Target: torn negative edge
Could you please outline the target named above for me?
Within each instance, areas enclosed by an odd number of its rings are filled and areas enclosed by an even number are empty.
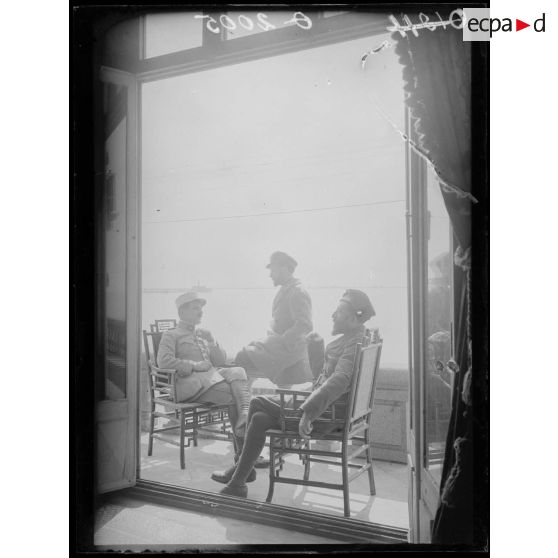
[[[471,194],[463,190],[459,187],[449,182],[442,178],[436,165],[425,151],[419,146],[406,134],[400,130],[397,126],[381,108],[372,96],[369,97],[378,111],[383,117],[402,138],[406,142],[410,145],[411,149],[427,162],[427,163],[435,173],[436,177],[439,182],[442,189],[446,192],[453,193],[459,197],[468,199],[473,203],[478,203],[478,200]]]
[[[369,56],[373,54],[376,54],[394,45],[390,41],[386,40],[385,39],[379,46],[368,51],[361,57],[361,68],[364,70],[366,62]]]

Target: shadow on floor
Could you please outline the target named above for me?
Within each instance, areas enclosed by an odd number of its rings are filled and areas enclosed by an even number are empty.
[[[152,457],[147,457],[147,433],[142,438],[141,478],[152,481],[217,493],[224,486],[210,479],[211,471],[224,469],[233,464],[232,443],[217,440],[201,439],[197,448],[191,447],[186,450],[186,470],[180,470],[178,448],[165,442],[155,440]],[[374,461],[376,494],[371,497],[367,475],[363,474],[350,484],[351,518],[397,527],[408,528],[407,485],[407,468],[404,464],[381,461]],[[343,516],[343,493],[339,490],[281,484],[276,484],[272,503],[332,515]],[[264,502],[267,495],[269,483],[269,473],[267,469],[258,469],[256,481],[248,484],[248,495],[252,500]],[[310,477],[314,480],[341,483],[341,468],[332,465],[313,462]],[[285,460],[284,475],[302,479],[303,467],[298,456],[290,455]]]

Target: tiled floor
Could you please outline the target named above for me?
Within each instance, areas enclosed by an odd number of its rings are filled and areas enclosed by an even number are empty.
[[[197,448],[191,447],[186,450],[186,470],[180,470],[178,447],[155,439],[152,457],[147,457],[147,434],[142,434],[141,478],[148,480],[213,492],[217,492],[224,486],[210,479],[211,471],[227,468],[233,463],[232,443],[215,440],[201,440]],[[407,485],[407,470],[404,464],[379,461],[374,461],[376,496],[370,496],[367,475],[363,474],[351,483],[351,517],[381,524],[408,529]],[[343,516],[343,504],[342,491],[310,487],[305,487],[284,484],[276,486],[272,503],[336,515]],[[257,501],[265,501],[268,489],[268,469],[258,469],[256,481],[248,485],[250,498]],[[312,463],[311,479],[334,482],[340,482],[340,468],[328,464]],[[289,476],[302,477],[302,465],[297,455],[287,457],[284,472]]]
[[[197,550],[210,550],[212,546],[219,545],[221,550],[223,545],[274,544],[343,544],[338,541],[229,518],[203,515],[176,508],[157,505],[121,496],[110,498],[110,502],[100,507],[97,513],[95,530],[94,543],[99,549],[130,550],[138,551],[163,549],[167,551],[191,548]]]

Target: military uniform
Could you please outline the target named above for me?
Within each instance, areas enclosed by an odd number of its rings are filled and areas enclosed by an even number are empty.
[[[242,350],[236,362],[243,363],[242,359],[247,357],[255,369],[278,384],[300,383],[312,379],[305,336],[312,331],[312,311],[311,298],[298,279],[293,278],[287,283],[282,285],[274,299],[272,307],[272,319],[267,337],[261,340],[252,342]]]
[[[362,342],[369,333],[365,326],[362,327],[348,335],[343,335],[329,343],[326,348],[324,370],[315,383],[312,393],[304,402],[301,407],[310,421],[314,421],[334,402],[343,403],[347,398],[354,367],[357,345]],[[259,396],[252,399],[250,407],[249,416],[258,411],[262,411],[269,415],[271,423],[266,428],[278,428],[279,408],[279,396]],[[331,431],[331,426],[318,423],[314,431],[323,433]],[[295,424],[287,425],[288,429],[298,430],[298,420]],[[343,417],[342,406],[339,418]]]
[[[307,424],[313,427],[312,431],[318,433],[331,433],[335,427],[330,424],[320,423],[311,424],[334,402],[346,402],[354,370],[358,343],[363,343],[369,332],[363,324],[375,314],[374,310],[367,295],[361,291],[347,290],[341,300],[352,306],[361,323],[358,327],[345,328],[347,332],[328,344],[325,351],[323,372],[316,379],[313,391],[301,406],[303,413],[301,420],[287,421],[286,429],[298,432]],[[280,428],[280,399],[276,396],[268,397],[261,396],[251,399],[246,434],[241,455],[236,465],[223,472],[213,472],[212,479],[228,485],[221,490],[223,494],[247,497],[247,488],[245,483],[255,479],[254,466],[258,456],[265,444],[267,430]]]
[[[211,335],[207,330],[192,327],[180,321],[176,328],[164,332],[159,347],[157,361],[159,367],[179,371],[176,384],[178,402],[197,400],[209,389],[213,386],[226,381],[241,380],[246,380],[246,374],[242,368],[223,368],[226,357],[225,351],[221,349],[217,343],[210,344]],[[206,360],[212,363],[213,367],[205,372],[193,371],[193,363]]]
[[[357,347],[370,333],[364,326],[349,335],[343,335],[329,343],[326,348],[324,370],[317,380],[312,393],[301,406],[310,421],[315,420],[333,403],[339,400],[343,401],[347,399],[349,389],[354,369],[355,358]],[[342,413],[339,418],[343,417]]]
[[[224,367],[226,355],[216,342],[210,332],[180,320],[176,328],[163,333],[158,349],[157,363],[160,368],[176,370],[176,392],[177,402],[188,402],[211,403],[217,405],[229,405],[231,422],[236,436],[244,436],[249,403],[251,397],[245,370],[241,367]],[[203,305],[207,302],[192,291],[178,297],[175,302],[180,315],[182,306],[197,301]],[[196,370],[196,364],[200,362],[212,363],[207,371]]]

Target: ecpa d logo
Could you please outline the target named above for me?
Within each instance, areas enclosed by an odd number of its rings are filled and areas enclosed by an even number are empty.
[[[535,32],[545,32],[545,12],[539,18],[534,21],[532,25],[516,18],[491,18],[489,8],[463,8],[463,41],[487,41],[491,39],[493,34],[497,32],[515,32],[520,31],[528,27],[532,27]]]

